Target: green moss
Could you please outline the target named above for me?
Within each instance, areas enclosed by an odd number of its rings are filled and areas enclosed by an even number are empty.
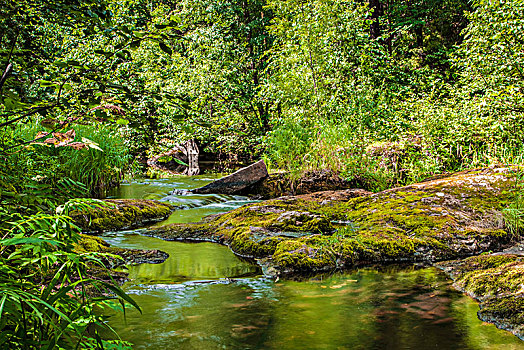
[[[167,218],[174,209],[171,204],[150,200],[106,200],[104,206],[99,206],[72,213],[71,216],[75,223],[85,231],[90,232],[98,232],[128,228]]]
[[[513,295],[497,299],[494,299],[484,303],[479,315],[484,320],[498,323],[503,321],[505,328],[514,329],[514,328],[521,331],[524,326],[524,298],[521,296]]]
[[[234,235],[229,242],[230,248],[236,253],[240,255],[258,258],[265,257],[273,254],[278,244],[286,238],[278,237],[271,237],[267,238],[257,241],[253,240],[252,236],[247,232],[242,232]]]
[[[336,256],[330,249],[313,245],[301,239],[297,240],[290,240],[279,243],[272,257],[273,262],[284,269],[290,268],[294,270],[305,271],[318,270],[332,268],[336,267]]]
[[[520,337],[524,336],[524,300],[523,296],[524,280],[524,257],[509,254],[491,255],[486,254],[458,261],[446,262],[438,264],[447,270],[455,280],[455,285],[462,290],[480,301],[481,305],[480,318],[486,321],[495,323],[499,327],[513,332]]]
[[[80,239],[75,245],[75,251],[79,253],[92,252],[102,252],[110,245],[99,237],[94,236],[90,236],[81,234]]]
[[[509,293],[515,293],[519,292],[524,284],[524,262],[520,257],[513,255],[483,255],[466,259],[456,266],[454,270],[457,285],[469,293],[481,299]]]
[[[378,239],[369,237],[363,242],[365,246],[371,249],[378,251],[378,255],[385,260],[390,260],[395,259],[406,258],[410,256],[414,253],[414,246],[413,241],[403,238],[394,240],[392,239]]]
[[[485,254],[468,258],[461,261],[459,267],[456,268],[456,272],[461,274],[472,271],[476,271],[496,268],[519,260],[518,256],[512,255],[495,255]]]

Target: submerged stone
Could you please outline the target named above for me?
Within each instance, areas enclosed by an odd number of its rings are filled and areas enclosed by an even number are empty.
[[[175,207],[171,204],[154,200],[122,199],[109,199],[104,201],[99,205],[94,205],[79,211],[73,212],[71,216],[76,225],[80,227],[83,232],[96,233],[113,230],[120,230],[132,228],[149,224],[164,220],[174,211]]]
[[[396,188],[373,194],[363,190],[330,191],[298,196],[289,196],[245,206],[224,214],[211,216],[196,224],[175,224],[151,228],[146,234],[170,240],[205,240],[226,244],[238,255],[258,258],[261,265],[268,266],[279,275],[336,269],[374,263],[434,261],[470,256],[491,250],[500,250],[510,246],[513,236],[504,229],[502,210],[507,206],[513,195],[516,167],[504,167],[472,170],[435,178],[408,186]]]

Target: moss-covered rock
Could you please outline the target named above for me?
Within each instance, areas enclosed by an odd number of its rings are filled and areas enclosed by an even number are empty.
[[[493,323],[500,328],[508,330],[524,340],[524,257],[511,254],[502,254],[498,255],[482,255],[468,258],[463,260],[438,263],[437,266],[441,267],[454,279],[456,287],[480,301],[479,318],[484,321]]]
[[[146,263],[151,263],[155,264],[164,262],[170,255],[160,250],[123,249],[125,248],[111,247],[106,241],[99,237],[95,236],[80,234],[80,240],[75,245],[75,251],[79,253],[93,252],[102,253],[107,253],[115,256],[112,258],[104,258],[103,261],[107,268],[115,268],[119,266]]]
[[[173,211],[175,207],[168,203],[152,200],[124,199],[114,199],[112,200],[104,200],[104,205],[93,206],[88,209],[80,211],[73,212],[71,216],[75,223],[85,232],[98,232],[127,229],[145,225],[166,219]]]
[[[355,183],[348,181],[334,172],[325,170],[323,171],[313,171],[307,172],[296,178],[289,173],[277,173],[271,174],[263,180],[243,190],[240,194],[247,195],[254,195],[262,199],[276,198],[282,196],[309,194],[321,191],[333,191],[347,189],[355,187]]]
[[[280,198],[246,206],[221,215],[211,216],[197,224],[176,224],[153,228],[145,234],[167,239],[208,240],[226,244],[237,254],[258,258],[262,265],[268,265],[280,274],[343,268],[370,263],[432,261],[469,256],[492,250],[499,250],[509,245],[513,237],[504,230],[504,223],[501,211],[511,201],[517,168],[504,167],[472,170],[435,178],[413,185],[392,189],[374,194],[361,190],[334,191]]]

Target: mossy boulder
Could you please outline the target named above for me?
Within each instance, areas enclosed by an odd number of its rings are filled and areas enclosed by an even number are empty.
[[[155,200],[121,199],[109,199],[103,201],[102,205],[92,206],[88,209],[80,211],[73,212],[71,216],[77,226],[81,228],[83,232],[97,233],[105,231],[119,230],[133,228],[161,221],[167,218],[175,209],[173,205]]]
[[[309,194],[321,191],[333,191],[353,188],[356,184],[341,177],[333,171],[324,170],[322,171],[310,171],[303,174],[299,177],[295,178],[289,173],[279,173],[271,174],[263,180],[243,190],[238,194],[249,195],[254,195],[262,199],[274,198],[283,196]]]
[[[438,263],[437,266],[443,269],[454,279],[457,288],[480,301],[480,310],[477,314],[481,320],[493,323],[500,328],[508,330],[524,340],[524,256],[511,254],[487,255],[488,254],[468,258],[463,260]]]
[[[90,235],[81,234],[80,239],[75,245],[75,251],[79,253],[93,252],[102,253],[108,253],[114,255],[116,257],[102,260],[107,268],[114,268],[125,265],[129,265],[145,263],[150,263],[155,264],[164,262],[169,256],[169,254],[159,250],[128,249],[115,247],[110,246],[106,241],[99,237]]]
[[[328,191],[307,195],[283,197],[242,207],[225,214],[208,217],[200,223],[190,224],[176,224],[151,228],[146,234],[166,239],[209,240],[228,245],[236,254],[257,258],[262,265],[271,267],[272,273],[281,274],[328,270],[374,263],[432,261],[470,256],[491,250],[500,250],[510,245],[513,237],[504,228],[502,211],[512,199],[517,167],[503,167],[471,170],[435,178],[409,186],[396,188],[373,194],[363,190]]]

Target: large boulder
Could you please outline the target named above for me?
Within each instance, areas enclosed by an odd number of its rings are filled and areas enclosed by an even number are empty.
[[[194,193],[201,194],[215,193],[226,194],[236,194],[259,182],[268,176],[267,168],[263,160],[262,160],[239,170],[232,174],[217,180],[207,185],[191,191]]]
[[[81,210],[77,210],[70,214],[75,224],[81,228],[83,232],[94,233],[128,229],[146,225],[161,221],[167,218],[175,209],[173,205],[155,200],[117,199],[100,200],[98,204],[86,206]]]
[[[293,177],[290,173],[279,173],[271,174],[267,177],[251,186],[241,191],[240,194],[249,195],[253,195],[261,199],[266,199],[275,198],[283,196],[309,194],[321,191],[334,191],[353,188],[357,187],[355,182],[349,181],[341,177],[336,172],[326,170],[320,171],[312,171],[306,172],[297,178]]]
[[[502,211],[512,199],[517,167],[500,167],[465,171],[432,179],[409,186],[396,188],[374,194],[361,190],[345,190],[279,198],[242,207],[225,214],[209,217],[197,224],[176,224],[151,228],[146,234],[170,240],[209,240],[228,245],[236,254],[260,259],[258,263],[269,268],[265,271],[280,275],[308,271],[318,271],[349,267],[372,263],[434,261],[469,256],[492,250],[499,250],[511,244],[513,236],[505,230]]]

